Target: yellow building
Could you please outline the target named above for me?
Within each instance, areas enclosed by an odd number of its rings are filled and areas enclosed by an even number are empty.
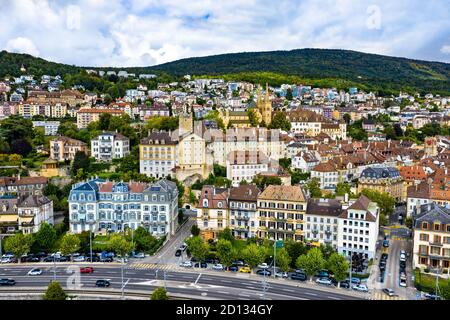
[[[258,210],[257,214],[258,232],[259,237],[280,240],[288,240],[303,241],[304,237],[303,229],[304,223],[304,217],[307,206],[307,201],[302,189],[300,186],[287,186],[269,185],[258,197]]]
[[[398,201],[405,201],[404,184],[402,176],[397,168],[389,167],[371,167],[364,169],[358,181],[357,193],[361,193],[365,189],[372,190],[380,192],[387,193]]]
[[[105,109],[87,108],[83,108],[77,111],[77,128],[79,129],[83,129],[87,128],[90,123],[93,122],[99,121],[101,115],[105,113],[109,113],[113,116],[121,116],[125,114],[125,112],[121,110],[113,109]]]
[[[65,171],[58,168],[58,162],[49,158],[42,163],[42,167],[40,173],[41,176],[48,178],[56,177],[61,176],[65,176],[67,175]]]
[[[272,121],[272,104],[270,98],[270,93],[268,84],[266,84],[266,90],[264,99],[263,100],[260,86],[258,89],[257,106],[257,108],[261,117],[261,121],[265,123],[266,127],[270,125]]]
[[[140,173],[151,177],[160,178],[169,176],[174,178],[175,172],[177,153],[177,141],[172,140],[172,133],[162,131],[160,132],[153,132],[149,133],[149,136],[141,140],[139,147],[140,151],[139,155],[140,169]]]
[[[225,110],[221,109],[220,111],[219,109],[219,115],[223,122],[225,127],[228,128],[229,126],[237,128],[247,128],[251,127],[251,125],[247,111],[233,111]]]

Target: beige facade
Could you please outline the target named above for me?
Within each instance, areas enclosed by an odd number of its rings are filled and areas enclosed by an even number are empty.
[[[77,113],[77,128],[80,129],[86,129],[91,122],[99,121],[101,115],[105,113],[109,113],[113,116],[121,116],[125,114],[125,112],[121,110],[111,109],[103,109],[85,108],[81,108]]]
[[[88,148],[87,144],[81,141],[74,139],[66,137],[59,137],[50,141],[50,159],[57,161],[70,161],[74,160],[76,152],[81,152],[88,153]]]

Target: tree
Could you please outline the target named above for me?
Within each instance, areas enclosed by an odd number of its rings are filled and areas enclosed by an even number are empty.
[[[136,250],[141,251],[149,252],[157,245],[158,241],[155,237],[150,234],[145,228],[141,227],[139,227],[134,231],[133,238],[135,244]]]
[[[166,289],[162,287],[155,289],[151,296],[151,300],[169,300],[169,298]]]
[[[200,234],[200,229],[197,225],[193,224],[195,225],[192,225],[191,230],[191,234],[195,237],[199,236]]]
[[[323,257],[325,260],[329,259],[330,256],[334,253],[335,253],[335,250],[331,245],[327,244],[325,245],[321,244],[320,247],[320,249],[322,253]]]
[[[446,300],[450,300],[450,280],[447,280],[447,283],[443,286],[442,286],[441,290],[441,294],[442,298]]]
[[[221,238],[218,242],[216,247],[217,249],[217,254],[220,261],[224,266],[229,267],[237,257],[237,253],[235,247],[234,249],[231,241]]]
[[[293,96],[292,89],[289,88],[287,89],[286,98],[288,101],[292,101],[293,100]]]
[[[306,186],[307,190],[309,190],[311,198],[321,198],[322,196],[322,192],[321,192],[319,180],[317,178],[313,178]]]
[[[302,255],[298,257],[296,263],[296,267],[303,269],[308,276],[309,276],[311,281],[313,276],[323,268],[325,264],[321,250],[318,248],[312,248],[306,255]]]
[[[298,242],[291,240],[284,242],[284,247],[291,258],[291,262],[290,263],[292,267],[295,267],[295,263],[298,257],[302,255],[307,253],[308,249],[307,248],[302,242]]]
[[[65,300],[67,299],[67,295],[63,289],[62,288],[59,282],[55,281],[52,281],[49,285],[43,297],[43,300]]]
[[[80,249],[80,239],[77,235],[71,234],[66,234],[62,239],[60,245],[60,250],[63,255],[71,255],[76,252]]]
[[[282,249],[277,250],[276,255],[276,266],[277,266],[282,270],[280,271],[287,272],[289,269],[289,267],[292,260],[287,251],[285,248],[280,248]]]
[[[259,124],[259,120],[257,116],[256,112],[254,108],[249,108],[247,112],[249,120],[251,127],[257,127]]]
[[[411,229],[413,225],[413,221],[412,217],[407,217],[405,221],[405,225],[409,228]]]
[[[263,247],[259,247],[255,244],[249,244],[249,245],[245,247],[242,251],[242,256],[245,262],[249,265],[251,269],[253,269],[263,262],[264,262],[266,255],[265,248]]]
[[[209,247],[207,243],[205,243],[203,239],[199,236],[195,236],[187,240],[186,241],[190,253],[192,257],[194,257],[200,260],[204,260],[209,250]]]
[[[13,236],[6,238],[4,246],[6,251],[12,252],[18,259],[18,260],[20,264],[20,260],[21,256],[29,252],[31,247],[33,243],[32,235],[25,235],[22,233],[18,233]]]
[[[346,194],[350,195],[351,193],[351,188],[350,184],[346,183],[343,183],[339,182],[336,187],[335,194],[338,196],[343,196]]]
[[[112,250],[123,259],[124,258],[134,249],[133,244],[127,240],[119,234],[114,234],[110,239],[108,243]]]
[[[12,154],[13,153],[18,154],[25,157],[33,150],[33,148],[29,141],[26,139],[15,139],[17,140],[13,140],[10,146]]]
[[[343,116],[343,120],[345,121],[347,125],[349,125],[351,120],[351,116],[347,113],[346,112]]]
[[[75,155],[74,161],[72,167],[72,173],[73,175],[77,175],[79,170],[82,169],[84,173],[88,173],[90,166],[90,160],[88,156],[83,152],[82,151],[78,151]]]
[[[40,227],[38,232],[34,235],[34,239],[36,244],[40,250],[47,252],[51,251],[57,239],[57,235],[55,230],[52,226],[47,223],[42,223]]]
[[[219,233],[218,238],[221,239],[227,240],[231,243],[235,242],[233,241],[235,240],[231,230],[229,227],[225,227],[224,230]]]
[[[331,272],[334,276],[335,280],[338,281],[338,287],[340,287],[340,282],[346,279],[348,272],[349,268],[349,264],[344,256],[338,253],[332,253],[327,262],[327,267]]]
[[[113,100],[113,99],[110,94],[106,94],[103,99],[103,102],[107,105],[111,104]]]
[[[290,131],[291,127],[291,123],[287,118],[285,113],[281,111],[278,111],[273,118],[273,119],[269,127],[271,129],[280,129],[284,131]]]
[[[105,130],[103,131],[109,130],[111,120],[112,116],[112,115],[108,113],[104,113],[100,115],[99,120],[99,126],[98,124],[99,130]]]
[[[374,190],[364,189],[363,191],[362,189],[362,194],[369,198],[372,201],[377,203],[380,208],[380,212],[382,216],[383,215],[388,216],[394,212],[395,201],[396,200],[387,193],[379,192]]]

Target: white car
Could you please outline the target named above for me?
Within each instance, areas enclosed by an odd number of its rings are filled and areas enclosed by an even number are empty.
[[[186,243],[183,243],[180,247],[179,249],[182,251],[185,251],[187,248],[188,247]]]
[[[74,257],[73,260],[75,262],[83,262],[85,261],[85,257],[83,256],[76,256],[78,257]]]
[[[367,286],[364,284],[359,284],[354,286],[353,285],[352,289],[358,291],[363,292],[367,292],[369,291]]]
[[[40,269],[33,269],[29,271],[28,274],[28,275],[33,276],[40,275],[42,274],[42,270]]]
[[[326,278],[320,278],[316,280],[316,283],[326,285],[332,285],[332,281],[330,279]]]
[[[14,255],[10,253],[2,255],[2,258],[14,258]]]
[[[289,276],[287,272],[278,272],[274,275],[277,277],[282,278],[288,278]]]
[[[406,259],[406,254],[402,253],[400,255],[400,261],[406,261],[407,257]]]
[[[190,261],[185,261],[180,264],[181,267],[192,268],[193,266],[192,262]]]
[[[402,278],[401,277],[399,285],[402,287],[407,287],[407,284],[406,279]]]
[[[211,268],[214,270],[220,270],[220,271],[224,270],[224,268],[222,264],[216,264]]]
[[[268,269],[269,267],[267,263],[262,263],[262,264],[258,266],[258,268],[263,269]]]
[[[133,256],[134,258],[138,258],[142,259],[145,258],[145,254],[143,252],[139,252],[141,253],[138,253]]]
[[[10,263],[11,262],[11,258],[7,257],[3,257],[0,262],[0,263],[4,264],[5,263]]]

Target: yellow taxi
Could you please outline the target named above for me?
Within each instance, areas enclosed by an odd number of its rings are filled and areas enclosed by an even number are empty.
[[[251,269],[249,267],[245,266],[241,268],[240,267],[239,272],[244,273],[251,273]]]

